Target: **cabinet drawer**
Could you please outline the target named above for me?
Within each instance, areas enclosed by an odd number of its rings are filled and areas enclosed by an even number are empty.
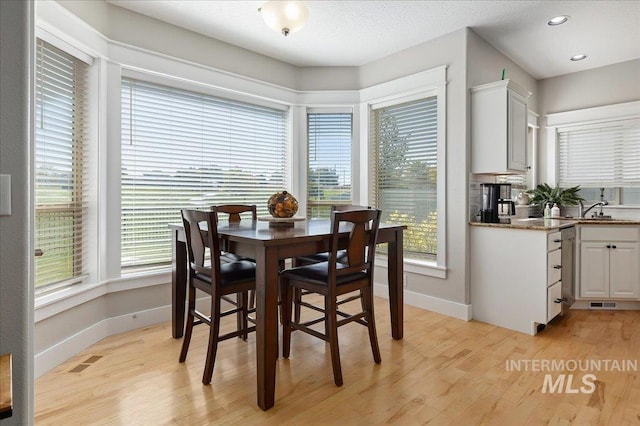
[[[561,247],[561,232],[552,232],[554,233],[549,233],[547,237],[547,250],[550,251],[555,250]]]
[[[561,313],[562,309],[561,295],[562,291],[561,286],[561,282],[557,282],[557,283],[551,286],[547,290],[548,297],[547,312],[547,322],[551,321],[554,317]]]
[[[613,226],[609,225],[599,226],[588,226],[582,226],[580,232],[580,239],[587,241],[625,241],[638,242],[640,235],[640,227],[636,225],[620,226]]]
[[[561,279],[561,262],[562,258],[560,249],[557,249],[548,253],[547,266],[547,286],[555,283]]]

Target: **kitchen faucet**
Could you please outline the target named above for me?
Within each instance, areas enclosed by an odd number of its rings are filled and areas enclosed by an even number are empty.
[[[604,200],[595,203],[589,207],[585,210],[584,209],[584,205],[581,199],[579,202],[579,218],[584,218],[587,213],[592,209],[597,206],[605,206],[609,204],[608,201]]]

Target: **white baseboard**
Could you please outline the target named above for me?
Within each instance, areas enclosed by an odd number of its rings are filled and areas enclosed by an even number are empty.
[[[404,290],[404,303],[413,306],[463,320],[470,321],[472,317],[471,305],[467,305],[454,302],[406,290]],[[374,289],[375,296],[382,297],[388,300],[388,287],[384,284],[375,284]]]
[[[40,376],[59,365],[88,347],[108,336],[143,327],[167,321],[171,318],[171,311],[170,306],[164,306],[147,310],[106,319],[87,328],[75,334],[35,355],[35,359],[34,374],[36,378]]]

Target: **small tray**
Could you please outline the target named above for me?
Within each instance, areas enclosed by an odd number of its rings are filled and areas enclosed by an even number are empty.
[[[303,221],[307,218],[301,217],[296,217],[296,216],[288,218],[277,218],[270,216],[260,216],[257,220],[268,222],[270,226],[292,226],[298,221]]]

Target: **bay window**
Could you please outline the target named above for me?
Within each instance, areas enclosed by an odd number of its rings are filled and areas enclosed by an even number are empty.
[[[422,259],[436,259],[438,251],[438,125],[438,96],[431,96],[406,102],[377,105],[372,105],[370,121],[370,170],[372,177],[371,197],[372,205],[382,210],[382,222],[406,224],[407,228],[404,237],[405,258]]]
[[[322,217],[328,218],[331,206],[352,204],[352,169],[351,165],[352,151],[352,114],[348,112],[317,112],[310,110],[307,115],[308,160],[307,177],[307,217],[312,218]]]
[[[270,195],[287,187],[286,147],[288,112],[284,109],[262,106],[132,79],[124,78],[121,87],[122,126],[121,131],[121,267],[126,271],[167,266],[171,259],[171,236],[167,223],[181,223],[180,208],[206,208],[215,204],[240,203],[257,205],[259,214],[267,214],[266,202]]]
[[[35,289],[79,282],[86,273],[88,245],[87,215],[89,202],[89,162],[87,154],[88,109],[87,104],[88,64],[45,41],[37,39],[36,45],[34,186],[35,190],[35,245],[43,254],[35,259]]]

